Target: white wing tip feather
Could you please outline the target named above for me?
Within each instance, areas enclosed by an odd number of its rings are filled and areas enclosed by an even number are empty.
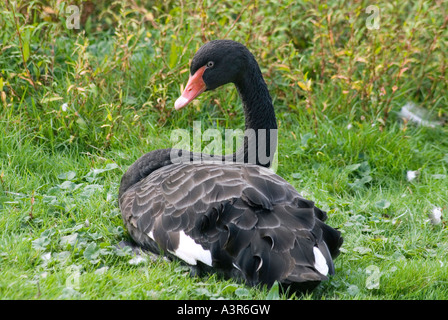
[[[192,238],[187,235],[183,231],[179,231],[179,244],[177,249],[172,253],[187,263],[191,265],[196,265],[198,260],[209,266],[212,266],[212,259],[210,250],[205,250],[201,245],[196,243]]]
[[[328,268],[327,262],[323,254],[322,253],[319,248],[315,247],[313,247],[313,251],[315,259],[314,267],[318,270],[317,271],[323,275],[327,275],[329,271],[329,266]]]

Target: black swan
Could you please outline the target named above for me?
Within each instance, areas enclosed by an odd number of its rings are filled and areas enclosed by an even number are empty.
[[[284,287],[291,287],[294,291],[311,289],[334,273],[333,259],[337,256],[343,241],[340,232],[325,224],[326,213],[314,206],[313,202],[305,199],[286,181],[268,169],[273,159],[272,149],[276,148],[276,139],[271,139],[277,128],[274,110],[269,92],[255,58],[243,44],[229,40],[216,40],[207,43],[200,48],[191,61],[190,78],[182,95],[175,103],[175,108],[180,110],[205,90],[212,90],[227,83],[234,83],[242,100],[245,114],[246,128],[254,133],[246,135],[242,148],[233,154],[222,156],[203,155],[183,150],[165,149],[155,150],[144,155],[131,165],[122,178],[119,190],[119,203],[124,223],[137,246],[154,253],[180,259],[192,267],[193,272],[216,272],[242,281],[253,287],[258,284],[272,286],[276,280]],[[251,145],[255,150],[255,157],[250,156]]]

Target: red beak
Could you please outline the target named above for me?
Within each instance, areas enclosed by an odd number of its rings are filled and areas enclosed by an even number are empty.
[[[204,67],[199,68],[194,75],[190,76],[185,89],[181,96],[176,100],[175,105],[175,109],[178,110],[186,106],[199,95],[206,90],[206,85],[202,77],[205,70],[207,66],[202,66]]]

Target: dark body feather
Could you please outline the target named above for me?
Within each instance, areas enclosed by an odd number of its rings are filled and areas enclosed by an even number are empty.
[[[330,274],[334,273],[333,259],[339,253],[338,246],[329,247],[325,239],[340,239],[340,233],[324,224],[325,213],[315,207],[313,202],[305,199],[286,181],[266,168],[255,165],[237,164],[204,163],[202,164],[175,164],[162,167],[128,189],[120,198],[120,205],[125,223],[133,239],[142,247],[156,253],[173,253],[178,246],[179,232],[183,232],[211,253],[213,269],[225,275],[243,279],[250,285],[265,284],[269,286],[276,280],[287,285],[294,284],[310,288],[328,277],[316,270],[313,247],[319,248],[327,262]],[[207,271],[211,269],[204,266]]]

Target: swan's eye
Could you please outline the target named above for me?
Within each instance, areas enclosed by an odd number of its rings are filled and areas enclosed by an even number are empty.
[[[214,62],[212,61],[210,61],[206,64],[207,68],[212,68],[214,66]]]

